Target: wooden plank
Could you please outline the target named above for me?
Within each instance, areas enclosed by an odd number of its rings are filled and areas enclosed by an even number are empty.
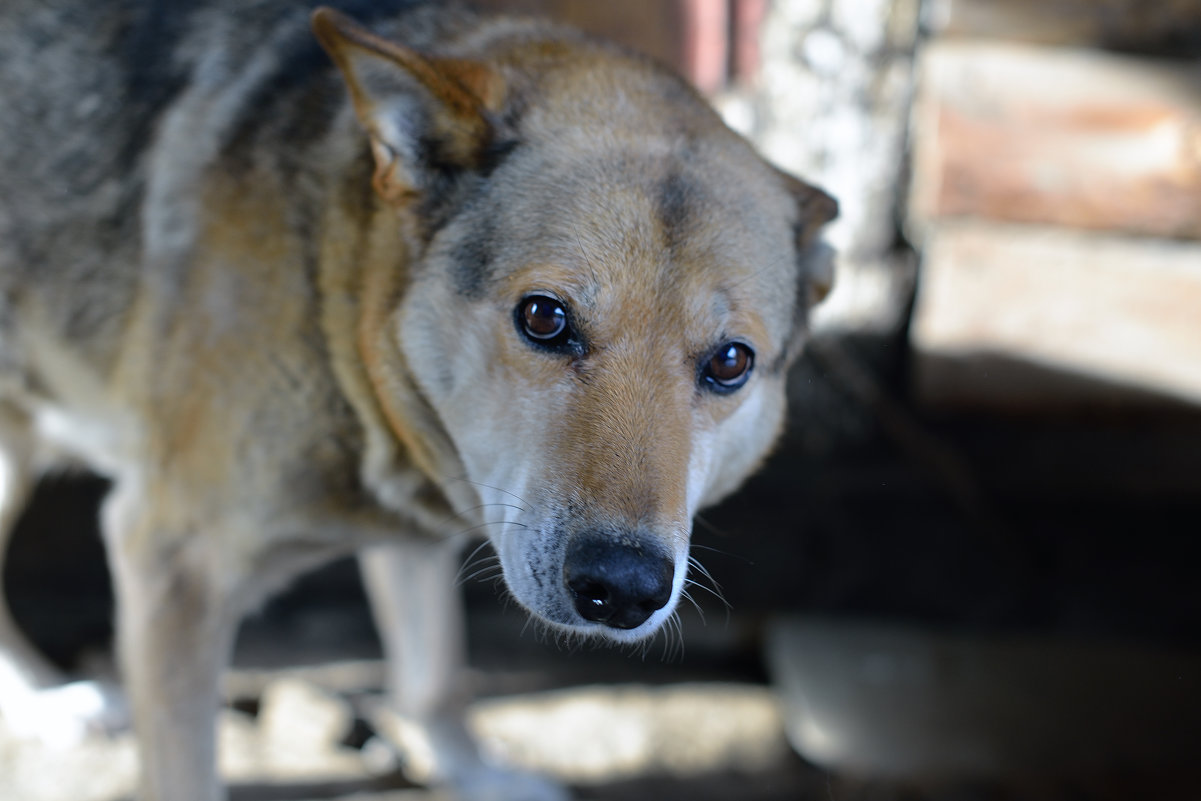
[[[938,226],[929,235],[910,335],[914,353],[914,389],[918,400],[930,405],[988,407],[1011,410],[1085,406],[1149,406],[1201,404],[1201,244],[1092,234],[1062,229],[963,222]]]
[[[967,216],[1201,239],[1201,76],[1194,67],[1080,50],[1062,50],[1023,45],[959,41],[935,43],[921,59],[919,96],[916,104],[911,219],[917,233],[929,220]]]
[[[933,32],[943,36],[972,36],[1060,45],[1100,45],[1124,50],[1193,56],[1201,54],[1201,0],[1006,0],[933,0],[927,15]]]

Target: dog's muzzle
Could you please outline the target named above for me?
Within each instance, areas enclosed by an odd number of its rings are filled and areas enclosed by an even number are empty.
[[[636,545],[592,535],[577,538],[568,548],[564,564],[564,583],[574,602],[575,609],[584,619],[613,628],[627,630],[637,628],[670,601],[673,589],[674,563],[669,557],[653,547]]]

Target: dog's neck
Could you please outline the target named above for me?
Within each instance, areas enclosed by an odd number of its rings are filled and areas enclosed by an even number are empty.
[[[382,505],[428,529],[436,529],[457,511],[477,504],[469,485],[457,479],[464,470],[433,409],[421,395],[398,344],[397,312],[408,284],[413,251],[420,246],[404,212],[363,191],[364,184],[348,181],[333,189],[335,196],[326,206],[323,231],[356,231],[356,237],[322,236],[317,255],[319,280],[325,301],[321,310],[322,324],[335,376],[363,428],[365,443],[360,479]]]

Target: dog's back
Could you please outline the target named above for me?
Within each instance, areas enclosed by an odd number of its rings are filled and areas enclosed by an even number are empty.
[[[124,102],[133,82],[120,57],[133,16],[133,3],[95,4],[12,0],[0,10],[0,166],[4,189],[0,194],[0,367],[6,385],[22,379],[21,370],[28,367],[24,309],[41,306],[40,323],[90,350],[87,363],[100,366],[121,322],[100,308],[94,297],[111,298],[110,310],[123,308],[131,298],[139,247],[139,209],[144,165],[139,144],[149,136],[154,112],[141,104]],[[115,263],[129,266],[126,270],[112,269]]]
[[[212,770],[212,706],[240,614],[282,581],[337,554],[381,540],[410,549],[410,561],[374,572],[385,591],[385,642],[406,654],[407,708],[443,738],[455,777],[471,783],[482,766],[447,719],[453,712],[453,580],[425,567],[452,565],[457,535],[476,528],[492,538],[509,590],[538,619],[565,632],[633,643],[668,625],[687,582],[691,517],[732,490],[761,462],[783,423],[785,374],[803,342],[807,309],[825,281],[807,259],[818,229],[836,213],[829,196],[766,165],[685,83],[644,58],[547,23],[483,18],[439,4],[356,0],[339,2],[370,29],[331,8],[316,12],[285,0],[182,2],[8,0],[0,10],[0,546],[39,470],[66,454],[115,479],[102,521],[119,600],[119,641],[152,796],[209,799],[218,793]],[[21,645],[0,605],[0,702]]]
[[[188,209],[179,204],[203,179],[203,172],[242,171],[255,166],[252,140],[287,139],[287,155],[271,168],[294,173],[308,166],[304,148],[318,138],[344,93],[308,28],[308,5],[284,0],[172,1],[8,0],[0,10],[0,172],[0,393],[19,384],[50,392],[55,381],[38,374],[28,351],[33,337],[61,343],[80,358],[70,368],[105,382],[116,364],[129,310],[149,282],[169,281],[171,251],[185,248]],[[396,12],[419,3],[403,1],[352,2],[368,15],[402,19]],[[317,71],[328,75],[319,92],[305,80]],[[159,247],[162,258],[145,260],[146,247]],[[175,106],[182,97],[192,98],[185,109]]]

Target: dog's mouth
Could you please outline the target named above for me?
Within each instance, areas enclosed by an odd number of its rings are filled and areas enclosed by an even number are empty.
[[[633,642],[653,635],[672,615],[684,581],[686,559],[665,549],[658,538],[645,533],[581,532],[566,536],[542,537],[520,536],[530,530],[511,532],[496,544],[508,589],[523,606],[538,618],[556,628],[620,642]]]

